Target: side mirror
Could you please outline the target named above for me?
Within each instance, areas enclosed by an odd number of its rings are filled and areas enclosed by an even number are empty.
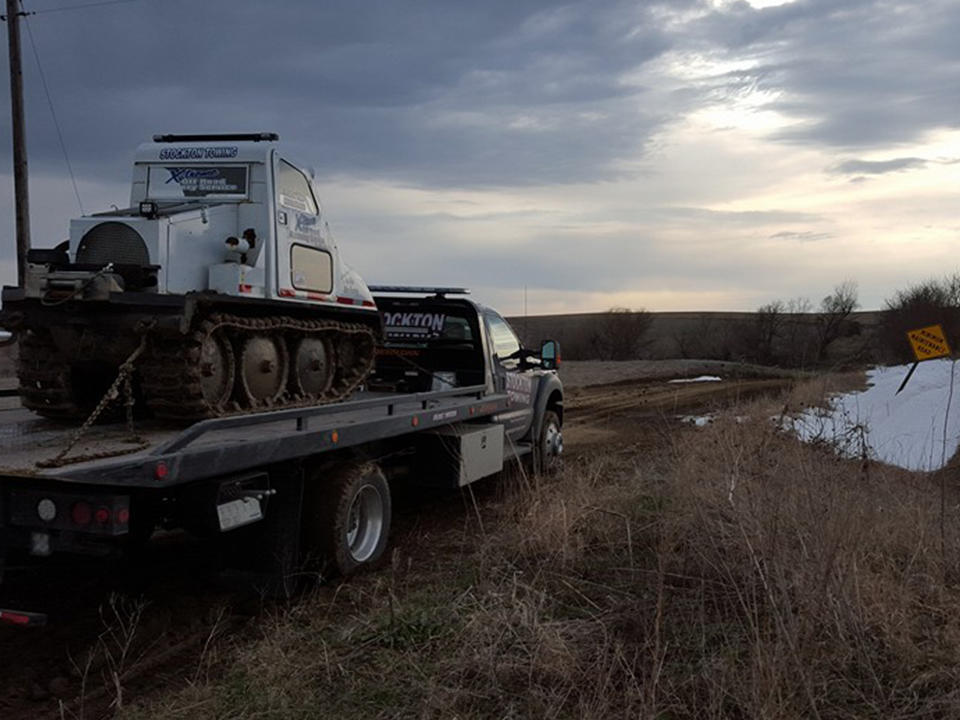
[[[558,368],[561,362],[560,347],[558,342],[553,340],[547,340],[542,343],[540,354],[541,365],[543,369],[553,370]]]

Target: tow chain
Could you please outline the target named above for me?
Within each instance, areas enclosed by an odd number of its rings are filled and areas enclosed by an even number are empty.
[[[132,375],[136,361],[146,349],[147,341],[147,333],[141,336],[140,343],[136,349],[119,368],[118,375],[84,423],[74,432],[66,446],[53,458],[35,463],[38,468],[55,468],[70,464],[134,453],[146,448],[149,444],[134,429],[133,409],[135,401],[132,382]],[[122,442],[131,444],[131,448],[93,453],[67,458],[68,454],[93,425],[105,409],[120,396],[121,386],[123,392],[128,438]]]

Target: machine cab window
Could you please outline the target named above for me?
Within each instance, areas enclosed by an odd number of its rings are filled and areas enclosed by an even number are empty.
[[[165,163],[162,164],[151,164],[148,168],[146,197],[150,200],[165,202],[175,201],[179,202],[209,199],[219,202],[242,200],[248,197],[248,166],[236,164],[208,165]]]
[[[503,367],[513,370],[519,366],[519,356],[520,344],[518,338],[504,319],[494,312],[488,310],[486,317],[493,345],[493,351]]]
[[[279,204],[288,208],[312,215],[319,215],[318,206],[312,192],[309,181],[303,173],[285,160],[279,160],[277,175],[277,200]]]

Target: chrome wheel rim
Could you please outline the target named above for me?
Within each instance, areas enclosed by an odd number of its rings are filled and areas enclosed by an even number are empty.
[[[361,486],[354,496],[349,509],[346,535],[348,551],[355,562],[361,563],[366,561],[373,556],[380,541],[384,524],[384,507],[383,498],[374,486],[369,484]]]
[[[544,463],[545,467],[550,467],[556,464],[561,458],[563,451],[563,442],[562,433],[558,425],[552,422],[546,428],[544,436]]]

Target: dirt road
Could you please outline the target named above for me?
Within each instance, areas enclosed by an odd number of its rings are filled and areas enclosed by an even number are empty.
[[[0,586],[0,608],[6,605],[45,610],[51,614],[51,626],[33,631],[0,626],[0,658],[4,658],[4,672],[0,684],[0,716],[6,720],[22,718],[113,717],[118,685],[126,698],[148,695],[167,683],[185,682],[202,670],[211,644],[226,638],[240,643],[270,617],[274,604],[253,594],[240,580],[215,574],[216,558],[185,537],[173,537],[153,548],[138,569],[139,582],[131,583],[122,565],[95,560],[57,562],[56,574],[45,565],[30,563],[8,569],[6,584]],[[642,443],[653,450],[673,432],[694,432],[680,417],[708,413],[748,397],[779,392],[793,381],[785,378],[759,378],[670,384],[675,368],[669,368],[655,376],[591,386],[568,380],[564,434],[568,451],[578,455]],[[408,558],[432,556],[441,551],[428,538],[463,526],[476,510],[467,506],[460,492],[428,497],[399,497],[392,543]],[[476,494],[480,507],[495,493],[479,488]],[[610,377],[599,370],[594,378]],[[317,592],[337,592],[333,586]]]

